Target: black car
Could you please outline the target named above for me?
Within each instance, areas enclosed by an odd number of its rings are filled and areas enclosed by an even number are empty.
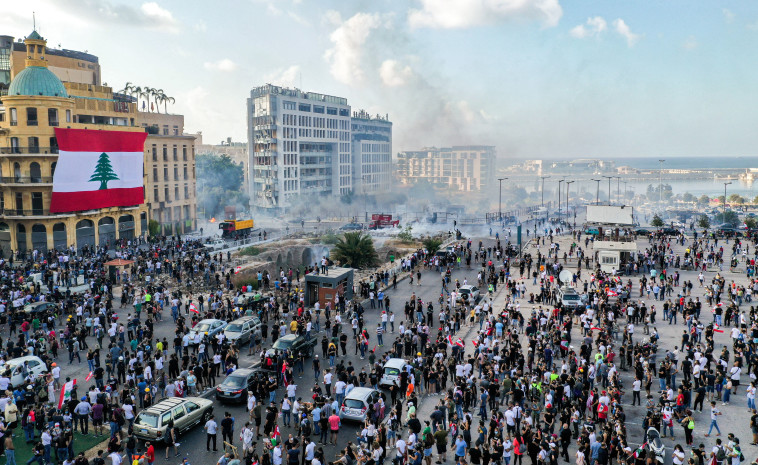
[[[650,231],[644,228],[638,228],[634,230],[634,234],[638,235],[639,236],[648,236],[650,235]]]
[[[24,311],[27,313],[39,313],[47,311],[54,312],[57,307],[55,303],[51,302],[34,302],[29,304],[24,307]]]
[[[352,231],[358,231],[363,229],[363,225],[359,223],[348,223],[339,228],[341,229],[339,230]]]
[[[248,398],[248,391],[252,391],[256,382],[260,380],[266,380],[268,375],[261,370],[257,370],[246,368],[239,368],[226,377],[223,382],[218,385],[216,389],[216,399],[221,402],[246,402]]]
[[[674,228],[666,227],[661,230],[662,234],[667,235],[679,235],[679,231],[678,230]]]
[[[314,347],[317,342],[316,338],[307,339],[303,336],[288,334],[277,339],[272,348],[275,352],[279,353],[287,350],[291,353],[303,352],[308,357],[312,357],[314,352]]]

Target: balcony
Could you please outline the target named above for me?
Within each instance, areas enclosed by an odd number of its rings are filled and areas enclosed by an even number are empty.
[[[50,213],[49,209],[34,209],[30,210],[16,209],[7,208],[3,209],[0,209],[0,216],[9,217],[21,217],[44,216],[49,215]]]
[[[50,147],[28,146],[19,146],[15,147],[0,147],[0,154],[58,154],[59,150],[58,147]]]
[[[38,120],[28,120],[27,122],[27,126],[38,126]]]
[[[0,177],[0,184],[49,184],[53,182],[53,177],[20,177]]]

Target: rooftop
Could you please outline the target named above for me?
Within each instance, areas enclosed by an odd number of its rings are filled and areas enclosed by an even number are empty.
[[[339,97],[323,94],[302,91],[296,88],[291,89],[270,84],[266,84],[266,85],[253,88],[251,91],[251,97],[254,98],[272,94],[295,98],[305,99],[318,102],[338,104],[339,105],[348,105],[346,98]]]

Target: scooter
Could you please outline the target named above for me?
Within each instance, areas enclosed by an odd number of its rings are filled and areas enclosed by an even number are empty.
[[[649,427],[647,431],[647,442],[649,451],[653,453],[658,463],[662,465],[664,464],[666,452],[665,447],[661,439],[659,431],[654,427]]]

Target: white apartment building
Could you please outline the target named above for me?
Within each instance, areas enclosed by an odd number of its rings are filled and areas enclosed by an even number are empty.
[[[462,191],[482,191],[493,184],[496,165],[496,152],[494,146],[455,146],[448,148],[425,148],[419,151],[409,151],[398,153],[397,162],[397,174],[400,184],[412,184],[422,181],[428,182],[436,187]]]
[[[280,87],[268,84],[253,89],[247,102],[248,144],[251,161],[249,168],[251,207],[279,210],[288,208],[298,196],[339,196],[352,192],[351,110],[345,98]]]
[[[379,115],[373,117],[363,110],[353,113],[351,127],[353,187],[355,194],[366,194],[388,192],[392,185],[392,125],[387,116],[383,117]]]

